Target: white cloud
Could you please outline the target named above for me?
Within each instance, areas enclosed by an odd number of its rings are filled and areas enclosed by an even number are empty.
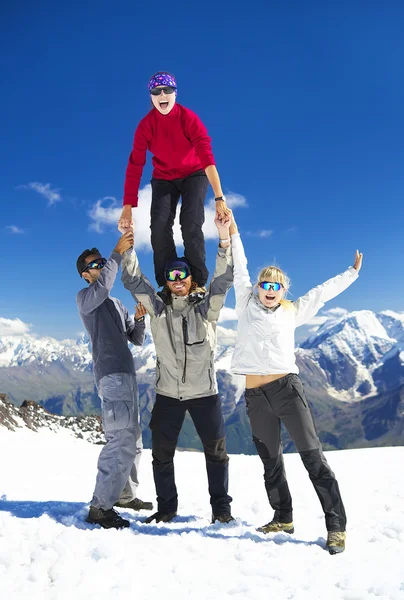
[[[237,336],[237,331],[234,329],[229,329],[218,325],[216,329],[217,335],[217,340],[218,344],[226,345],[226,346],[235,344]]]
[[[10,232],[10,233],[15,234],[23,234],[24,232],[25,231],[21,228],[17,226],[13,225],[10,225],[6,227]]]
[[[52,189],[50,183],[45,184],[38,182],[31,182],[30,184],[24,185],[19,186],[20,189],[31,189],[37,192],[48,200],[48,205],[50,206],[57,202],[62,200],[61,194],[59,193],[59,189]]]
[[[236,314],[235,308],[232,308],[225,306],[221,309],[218,321],[218,323],[220,323],[228,321],[234,321],[238,320],[238,318]]]
[[[151,186],[150,184],[139,190],[139,202],[138,207],[133,210],[133,216],[135,223],[135,244],[136,248],[151,251],[150,236],[150,217],[151,195]],[[89,214],[91,220],[90,229],[101,233],[105,228],[117,229],[117,225],[122,209],[122,204],[114,197],[108,196],[97,201],[92,207]],[[205,207],[205,222],[203,228],[205,239],[213,239],[217,240],[218,236],[216,227],[214,223],[215,209],[215,202],[212,197]],[[242,207],[248,206],[244,197],[238,194],[228,193],[226,196],[227,205],[231,208]],[[173,229],[174,233],[174,241],[180,252],[180,247],[182,247],[182,236],[179,222],[180,204],[177,208],[177,213]]]
[[[0,316],[0,336],[6,336],[23,335],[29,333],[32,325],[25,323],[18,318],[14,319],[7,319]]]
[[[263,238],[270,237],[272,235],[273,231],[271,230],[261,230],[258,232],[258,236],[261,237],[265,237]]]
[[[319,315],[312,317],[305,325],[309,327],[309,332],[314,333],[327,321],[337,319],[348,313],[347,310],[339,307],[335,307],[324,311]]]

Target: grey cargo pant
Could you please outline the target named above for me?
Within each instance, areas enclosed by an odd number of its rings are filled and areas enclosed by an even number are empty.
[[[337,481],[322,451],[321,444],[318,438],[310,408],[306,399],[302,383],[298,375],[288,374],[286,376],[257,388],[246,389],[245,394],[247,410],[257,451],[264,465],[264,480],[269,501],[275,512],[274,520],[286,523],[293,521],[292,501],[285,473],[280,432],[281,420],[295,444],[315,489],[325,514],[327,531],[346,531],[346,516]]]
[[[98,470],[93,498],[91,502],[92,506],[106,510],[111,509],[116,501],[128,502],[135,498],[138,485],[138,471],[140,458],[142,450],[142,437],[139,423],[138,402],[138,393],[136,377],[129,373],[116,373],[102,377],[97,385],[98,392],[101,399],[102,409],[102,418],[106,444],[102,449],[98,461]]]

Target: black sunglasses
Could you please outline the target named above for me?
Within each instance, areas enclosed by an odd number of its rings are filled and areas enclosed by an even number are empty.
[[[171,94],[175,92],[175,88],[174,88],[170,86],[164,86],[166,87],[161,87],[153,88],[150,92],[152,95],[157,96],[161,95],[161,91],[162,92],[165,94]]]
[[[94,260],[87,264],[85,268],[80,272],[83,273],[91,269],[102,269],[105,265],[107,263],[107,259],[103,258],[99,258]]]

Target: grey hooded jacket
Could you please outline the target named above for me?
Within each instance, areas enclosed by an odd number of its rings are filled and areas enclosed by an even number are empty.
[[[136,375],[132,353],[128,346],[128,341],[139,347],[143,344],[145,333],[145,322],[134,321],[129,315],[127,310],[119,300],[110,296],[110,292],[114,284],[118,269],[122,259],[121,255],[116,252],[112,252],[105,266],[102,270],[96,282],[79,291],[76,298],[80,316],[91,340],[92,348],[94,377],[97,384],[103,376],[115,373],[129,373]]]
[[[218,390],[214,368],[214,353],[216,345],[216,324],[227,293],[233,283],[233,264],[231,248],[223,249],[219,247],[216,262],[215,272],[205,297],[193,302],[191,296],[182,297],[173,295],[171,304],[166,305],[158,295],[149,281],[141,272],[135,251],[125,253],[122,264],[122,282],[136,300],[142,302],[150,316],[152,333],[156,350],[156,380],[155,387],[156,393],[181,400],[195,399],[216,394]]]

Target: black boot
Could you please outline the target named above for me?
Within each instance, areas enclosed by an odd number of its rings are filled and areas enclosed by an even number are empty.
[[[211,524],[215,523],[215,521],[220,521],[218,522],[226,524],[235,521],[235,520],[230,513],[222,513],[224,514],[220,514],[216,515],[212,514],[212,519]]]
[[[122,518],[118,513],[112,509],[106,510],[90,506],[89,513],[85,521],[91,524],[97,524],[106,529],[114,528],[117,529],[125,528],[130,526],[130,522]]]
[[[155,523],[164,522],[168,522],[172,520],[177,514],[176,512],[172,512],[164,514],[159,512],[157,512],[145,520],[145,523],[150,523],[155,520],[157,522]]]

